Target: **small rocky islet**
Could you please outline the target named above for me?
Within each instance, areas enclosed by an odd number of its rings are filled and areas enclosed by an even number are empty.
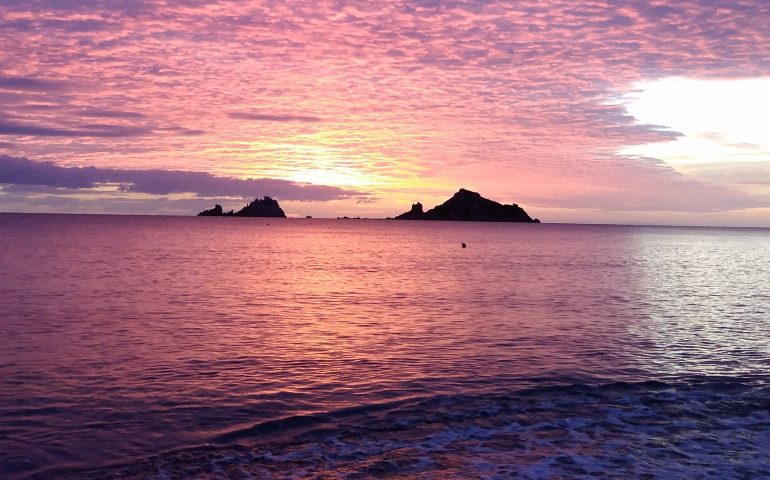
[[[256,199],[244,207],[240,210],[236,212],[232,210],[225,212],[220,204],[215,205],[214,208],[200,212],[197,216],[227,216],[250,217],[259,217],[286,218],[286,216],[276,200],[266,195],[263,199]]]
[[[530,217],[524,209],[515,204],[506,205],[484,198],[478,193],[462,188],[449,199],[443,203],[427,211],[423,211],[423,206],[419,202],[412,205],[409,211],[395,217],[395,220],[427,220],[452,221],[505,222],[540,223],[539,219]],[[225,212],[220,204],[211,209],[200,212],[198,216],[270,217],[287,218],[276,199],[266,196],[261,199],[256,199],[237,212],[232,210]]]
[[[539,219],[530,217],[527,212],[516,204],[505,205],[483,197],[478,193],[462,188],[449,199],[443,203],[425,212],[421,203],[413,204],[411,210],[394,218],[398,220],[424,220],[457,221],[506,222],[540,223]]]

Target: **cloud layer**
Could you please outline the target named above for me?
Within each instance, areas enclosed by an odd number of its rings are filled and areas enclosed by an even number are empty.
[[[3,190],[17,193],[25,191],[40,192],[39,186],[60,189],[90,189],[105,184],[118,184],[121,191],[154,195],[166,195],[178,193],[191,193],[199,197],[239,197],[250,198],[267,195],[284,200],[307,201],[325,201],[363,197],[364,193],[353,190],[348,190],[337,187],[296,183],[283,180],[257,178],[241,179],[217,176],[201,172],[179,171],[157,169],[147,170],[136,170],[89,167],[61,167],[49,162],[35,162],[26,158],[0,155],[0,184],[9,185]]]
[[[682,174],[655,160],[618,154],[626,146],[675,139],[679,133],[662,126],[639,124],[619,101],[639,81],[675,76],[730,79],[770,75],[770,3],[762,0],[536,0],[318,1],[222,1],[186,0],[175,2],[89,0],[80,2],[37,0],[4,2],[0,7],[0,142],[13,146],[13,154],[53,162],[62,167],[90,165],[103,169],[206,171],[221,177],[267,177],[361,186],[383,200],[361,206],[362,215],[375,206],[390,205],[392,214],[415,199],[428,204],[465,185],[494,198],[545,207],[582,207],[608,211],[662,208],[686,212],[768,205],[765,197],[743,193],[739,185]]]
[[[231,112],[227,114],[230,118],[246,120],[277,122],[319,122],[322,120],[317,117],[298,115],[288,115],[270,114],[246,112]]]

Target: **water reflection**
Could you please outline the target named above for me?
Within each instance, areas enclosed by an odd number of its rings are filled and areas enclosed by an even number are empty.
[[[699,374],[766,376],[770,347],[764,335],[768,326],[769,232],[636,227],[353,221],[230,219],[2,215],[0,302],[0,413],[4,427],[0,447],[27,472],[44,465],[93,465],[145,456],[165,449],[200,444],[222,434],[273,419],[412,398],[454,394],[509,394],[514,389],[558,383],[642,380]]]
[[[770,317],[767,310],[770,288],[764,278],[770,278],[770,244],[767,231],[758,229],[649,228],[636,235],[636,245],[643,263],[636,268],[641,283],[639,291],[644,293],[648,312],[642,321],[634,323],[629,332],[647,341],[634,352],[649,371],[674,376],[688,375],[765,376],[770,354],[770,340],[765,334]]]

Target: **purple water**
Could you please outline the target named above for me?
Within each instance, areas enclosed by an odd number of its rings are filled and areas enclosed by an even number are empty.
[[[0,478],[521,478],[568,477],[759,478],[770,473],[770,229],[740,229],[235,218],[195,218],[1,214],[0,225]]]

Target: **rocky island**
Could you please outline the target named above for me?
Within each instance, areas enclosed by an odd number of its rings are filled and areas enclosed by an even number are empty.
[[[197,216],[229,216],[252,217],[273,217],[286,218],[286,216],[276,200],[266,195],[263,199],[256,199],[237,212],[230,211],[224,212],[222,206],[216,204],[214,208],[200,212]]]
[[[541,223],[538,219],[533,219],[520,207],[516,204],[506,205],[484,198],[478,193],[462,188],[447,201],[425,212],[421,203],[413,204],[411,210],[394,218],[398,220],[433,220],[466,221],[507,222]]]

